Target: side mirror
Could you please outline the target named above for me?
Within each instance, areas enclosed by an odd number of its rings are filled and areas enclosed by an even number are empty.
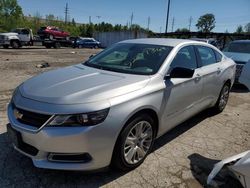
[[[168,76],[164,77],[167,78],[192,78],[194,73],[194,70],[186,68],[180,67],[177,67],[173,68],[173,69]]]

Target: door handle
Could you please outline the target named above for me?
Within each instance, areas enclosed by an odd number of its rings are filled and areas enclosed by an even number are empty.
[[[220,74],[221,72],[221,68],[217,68],[217,73]]]
[[[201,80],[201,78],[200,74],[196,74],[195,81],[197,81],[197,82]]]

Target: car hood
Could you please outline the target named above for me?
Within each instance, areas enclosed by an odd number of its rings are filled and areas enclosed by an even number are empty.
[[[232,59],[237,62],[241,62],[245,63],[249,61],[250,59],[250,54],[246,53],[242,53],[228,52],[223,52],[226,56]]]
[[[23,97],[42,102],[57,104],[77,104],[95,102],[126,94],[144,88],[150,79],[150,77],[148,76],[125,74],[107,71],[102,70],[89,67],[80,64],[73,66],[67,67],[43,73],[28,80],[22,84],[19,88],[20,92]]]

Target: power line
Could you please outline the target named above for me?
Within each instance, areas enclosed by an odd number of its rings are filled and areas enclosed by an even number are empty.
[[[130,18],[131,19],[130,24],[131,29],[132,28],[134,16],[133,11],[132,14]]]
[[[147,27],[148,25],[147,29],[149,32],[150,24],[150,17],[149,15],[148,20]]]
[[[65,16],[65,24],[67,24],[68,20],[69,12],[68,3],[66,3],[65,12],[64,10]]]
[[[172,31],[171,29],[172,33],[174,29],[175,19],[173,16],[172,23]]]
[[[191,31],[191,25],[193,20],[192,16],[190,16],[189,21],[189,31]]]
[[[168,32],[168,25],[169,15],[170,5],[170,1],[172,0],[168,0],[168,4],[167,13],[166,26],[165,34],[166,33]]]
[[[89,24],[91,24],[92,23],[91,18],[91,16],[89,16]]]

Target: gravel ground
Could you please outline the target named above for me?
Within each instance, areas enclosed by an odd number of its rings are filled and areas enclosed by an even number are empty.
[[[30,159],[16,152],[11,146],[6,133],[6,124],[8,121],[6,115],[6,107],[14,88],[25,80],[44,71],[74,64],[84,61],[92,54],[98,53],[101,50],[83,49],[69,49],[65,48],[61,49],[26,48],[17,50],[9,49],[8,50],[0,49],[0,151],[0,187],[186,187],[195,188],[206,187],[206,179],[214,164],[220,160],[227,157],[250,149],[250,144],[249,138],[250,134],[250,95],[246,90],[237,88],[233,90],[230,96],[229,103],[224,112],[218,115],[213,115],[208,111],[203,112],[184,123],[180,125],[157,140],[155,144],[154,150],[140,167],[127,173],[118,172],[111,170],[95,173],[73,172],[58,171],[39,169],[34,167]],[[216,187],[241,187],[238,183],[228,176],[228,172],[224,171],[216,178]],[[36,64],[49,63],[50,68],[36,68]]]

